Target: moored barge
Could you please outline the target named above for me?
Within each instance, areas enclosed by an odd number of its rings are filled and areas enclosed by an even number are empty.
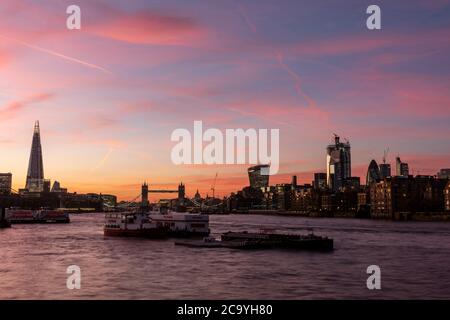
[[[225,241],[218,240],[210,237],[206,237],[202,240],[187,240],[175,241],[174,244],[177,245],[196,248],[222,248],[245,249],[255,249],[260,248],[265,245],[259,241],[247,240]]]
[[[305,235],[293,234],[259,232],[235,232],[229,231],[221,235],[221,240],[225,242],[228,241],[250,241],[254,243],[258,243],[262,246],[270,247],[287,248],[306,250],[323,251],[332,251],[334,248],[334,243],[333,239],[312,234]]]
[[[0,217],[0,229],[3,228],[7,228],[11,227],[11,224],[7,218],[6,220],[6,213],[5,208],[1,208]]]

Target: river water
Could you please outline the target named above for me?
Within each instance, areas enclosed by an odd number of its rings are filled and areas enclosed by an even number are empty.
[[[0,299],[289,299],[407,299],[450,299],[450,223],[399,222],[362,220],[264,216],[260,215],[227,215],[210,217],[210,228],[215,235],[231,230],[258,230],[262,227],[295,232],[305,232],[309,228],[313,228],[315,234],[331,236],[335,241],[335,249],[332,253],[309,252],[285,250],[264,250],[244,251],[222,248],[190,248],[174,245],[172,240],[158,240],[115,238],[104,238],[102,229],[103,214],[71,215],[72,223],[64,225],[15,225],[9,229],[0,229]],[[69,265],[78,265],[81,269],[81,289],[68,290],[66,284],[67,277],[66,270]],[[381,269],[381,290],[368,290],[366,284],[368,276],[366,270],[369,265],[378,265]]]

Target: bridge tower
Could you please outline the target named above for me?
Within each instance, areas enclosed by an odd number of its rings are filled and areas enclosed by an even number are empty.
[[[142,185],[141,192],[141,203],[142,207],[148,207],[149,203],[148,198],[148,185],[145,181]]]
[[[185,199],[185,185],[181,182],[179,186],[178,187],[178,200],[181,200]]]

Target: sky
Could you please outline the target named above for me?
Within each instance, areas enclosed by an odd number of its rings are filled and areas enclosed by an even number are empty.
[[[375,1],[381,7],[381,30],[368,30],[366,8],[375,2],[360,0],[335,1],[265,0],[185,0],[135,1],[115,0],[1,0],[0,9],[0,172],[12,172],[14,189],[24,187],[34,123],[40,120],[45,178],[58,181],[72,192],[92,192],[113,193],[123,200],[130,200],[139,195],[141,182],[147,181],[151,188],[174,189],[180,181],[186,184],[187,195],[192,196],[198,188],[204,197],[210,190],[217,172],[216,195],[223,196],[248,184],[247,165],[173,165],[169,154],[176,143],[170,140],[171,133],[179,127],[193,131],[193,122],[201,119],[205,128],[280,129],[280,171],[270,178],[272,183],[289,182],[291,175],[298,174],[299,182],[310,183],[314,172],[326,171],[325,150],[335,132],[351,142],[353,175],[364,178],[371,158],[381,163],[384,150],[389,147],[388,162],[393,164],[397,155],[407,162],[413,174],[435,174],[440,168],[450,168],[450,0]],[[66,8],[73,3],[81,7],[81,30],[68,30]]]

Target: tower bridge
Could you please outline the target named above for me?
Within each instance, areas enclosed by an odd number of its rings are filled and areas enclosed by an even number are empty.
[[[149,189],[149,185],[145,182],[142,186],[141,191],[141,198],[142,206],[146,207],[149,203],[148,196],[149,193],[178,193],[178,199],[180,200],[185,198],[185,185],[181,182],[179,185],[177,190],[159,189]]]

